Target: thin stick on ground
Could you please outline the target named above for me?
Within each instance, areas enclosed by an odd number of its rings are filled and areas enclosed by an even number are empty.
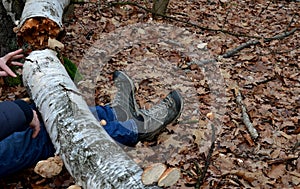
[[[211,128],[212,126],[212,131],[211,146],[208,153],[207,157],[205,161],[205,165],[202,171],[202,173],[198,179],[196,184],[195,189],[198,189],[203,185],[205,177],[206,177],[206,174],[208,170],[209,166],[211,162],[212,155],[214,151],[216,138],[215,133],[215,127],[212,123]]]
[[[294,24],[294,19],[296,15],[295,12],[292,17],[290,22],[286,28],[285,32],[288,32],[288,30],[291,26],[293,22]]]
[[[260,17],[262,13],[266,10],[267,10],[271,3],[271,1],[269,1],[266,7],[264,7],[258,15],[258,17]]]
[[[242,95],[240,91],[237,89],[236,88],[235,92],[237,104],[239,105],[242,111],[242,118],[243,122],[247,128],[248,131],[253,139],[257,139],[258,135],[258,133],[256,129],[254,127],[247,112],[247,110],[244,104],[242,99]]]

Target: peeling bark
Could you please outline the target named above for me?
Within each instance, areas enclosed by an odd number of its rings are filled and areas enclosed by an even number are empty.
[[[51,139],[55,147],[62,158],[67,169],[74,178],[78,184],[87,189],[94,188],[140,188],[145,188],[141,181],[142,170],[110,137],[91,113],[86,103],[83,99],[75,85],[68,75],[63,66],[57,57],[55,52],[51,50],[45,50],[41,51],[34,51],[28,57],[24,65],[23,74],[23,79],[26,86],[31,97],[35,102],[42,116]]]

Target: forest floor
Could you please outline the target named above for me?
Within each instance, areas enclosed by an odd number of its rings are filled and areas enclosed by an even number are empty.
[[[132,78],[137,88],[136,97],[141,108],[149,109],[174,89],[180,90],[185,102],[183,113],[176,123],[168,126],[155,141],[140,143],[134,148],[122,146],[127,153],[143,168],[157,162],[164,163],[169,167],[178,167],[181,171],[181,178],[177,183],[169,188],[249,188],[300,188],[300,158],[299,154],[300,138],[300,35],[300,3],[286,1],[244,0],[240,1],[230,0],[211,1],[201,0],[171,0],[167,16],[154,19],[149,11],[152,5],[149,1],[138,0],[130,3],[112,3],[106,0],[99,3],[74,4],[74,12],[66,15],[64,19],[66,35],[63,41],[65,48],[63,54],[76,63],[83,78],[78,84],[89,105],[110,103],[115,92],[111,74],[116,70],[123,70]],[[30,168],[0,180],[0,188],[66,188],[74,182],[66,170],[56,177],[49,179],[43,179]],[[11,100],[28,96],[23,86],[14,87],[1,86],[1,100]],[[249,121],[258,133],[258,137],[247,129],[242,111],[246,107],[246,114],[250,117]],[[246,43],[246,47],[236,51],[232,54],[227,53]],[[242,96],[242,105],[236,101]]]

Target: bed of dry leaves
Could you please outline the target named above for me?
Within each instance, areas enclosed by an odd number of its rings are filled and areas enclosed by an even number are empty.
[[[178,183],[170,188],[195,188],[200,180],[206,163],[211,163],[200,188],[300,188],[300,159],[299,155],[300,129],[300,50],[300,35],[298,31],[282,39],[265,41],[261,38],[271,38],[300,27],[299,3],[286,1],[245,0],[241,1],[172,0],[167,15],[177,19],[176,21],[161,17],[156,20],[146,10],[132,4],[109,6],[108,2],[78,4],[74,6],[74,14],[68,14],[64,19],[66,30],[66,36],[63,42],[66,46],[63,53],[78,65],[85,78],[77,84],[90,104],[105,104],[112,100],[114,92],[112,73],[116,70],[124,70],[134,80],[137,90],[136,97],[141,108],[149,108],[157,103],[173,89],[178,89],[184,97],[185,105],[183,113],[176,124],[169,125],[154,142],[140,143],[134,148],[123,147],[142,168],[158,161],[164,163],[171,167],[181,168],[182,176]],[[44,180],[33,173],[32,169],[28,169],[0,181],[1,188],[66,188],[74,182],[66,171],[52,179]],[[259,136],[256,140],[252,139],[243,122],[241,108],[236,102],[235,91],[240,91],[243,97],[243,101],[254,127],[258,130]],[[27,95],[23,87],[10,88],[3,86],[1,90],[1,100],[13,100]],[[220,56],[250,40],[259,40],[259,44],[253,45],[238,52],[233,56],[228,58]],[[207,159],[211,147],[212,129],[211,125],[215,126],[215,143],[211,159]],[[170,32],[162,35],[165,40],[154,40],[152,30],[159,32],[163,30]],[[151,9],[150,1],[133,1],[141,6]],[[146,35],[135,42],[135,32]],[[186,48],[194,47],[196,54],[186,52]],[[213,113],[214,119],[207,118],[207,113]],[[173,39],[180,45],[170,45]],[[196,65],[195,59],[204,61]],[[218,61],[204,62],[214,58]],[[153,29],[153,24],[159,26]],[[176,26],[177,30],[170,30]]]

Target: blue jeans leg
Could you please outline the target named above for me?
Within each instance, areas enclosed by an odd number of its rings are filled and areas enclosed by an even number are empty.
[[[117,120],[115,114],[113,110],[110,106],[95,106],[97,107],[90,108],[95,117],[100,121],[100,120],[104,120],[108,123],[104,127],[104,128],[109,135],[116,141],[124,145],[129,146],[135,146],[138,141],[138,135],[137,126],[134,120],[131,119],[124,122],[121,122]]]
[[[33,140],[32,135],[33,130],[29,127],[24,131],[20,132],[16,132],[4,139],[0,141],[0,177],[6,176],[13,173],[36,164],[39,160],[46,159],[54,155],[55,150],[43,123],[41,123],[41,129],[39,135]],[[107,121],[107,125],[103,127],[111,137],[118,142],[124,145],[130,146],[134,146],[138,141],[138,133],[136,124],[133,120],[129,120],[124,122],[120,122],[116,120],[115,115],[112,109],[108,106],[97,106],[91,109],[92,112],[99,121],[103,119]]]
[[[42,159],[46,159],[51,156],[53,156],[55,151],[47,132],[43,124],[41,122],[41,128],[40,132],[36,138],[32,139],[32,134],[33,130],[30,128],[24,131],[20,132],[16,132],[1,141],[0,142],[0,177],[6,176],[22,169],[27,168],[35,164]]]

